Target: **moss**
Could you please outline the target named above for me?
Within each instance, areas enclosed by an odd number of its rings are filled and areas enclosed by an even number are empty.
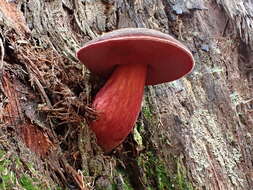
[[[15,187],[17,187],[17,180],[14,173],[13,172],[9,170],[9,168],[11,164],[11,160],[7,158],[8,156],[6,152],[2,150],[0,150],[0,180],[0,189],[6,190],[13,189]]]
[[[113,186],[113,190],[121,189],[124,190],[134,190],[134,189],[131,185],[129,178],[129,173],[124,170],[123,168],[119,167],[118,169],[117,167],[118,180],[114,180],[119,182],[116,183],[118,184],[114,183]]]
[[[183,168],[183,164],[182,166],[179,160],[177,162],[177,172],[176,177],[175,184],[177,187],[177,189],[182,190],[192,190],[194,189],[192,185],[187,181],[186,175],[186,171],[184,167]]]
[[[146,105],[142,107],[142,112],[145,118],[145,119],[150,120],[152,119],[152,115],[153,115],[151,110],[149,106]]]
[[[137,125],[137,129],[138,131],[142,136],[147,133],[147,126],[152,125],[156,125],[156,117],[153,111],[153,109],[151,105],[146,101],[144,101],[142,108],[141,114],[142,116],[140,120],[138,121]]]
[[[150,140],[146,141],[144,137],[147,133],[144,129],[144,125],[149,125],[151,127],[156,125],[157,119],[153,113],[152,109],[152,105],[149,104],[147,99],[143,104],[142,110],[143,120],[139,122],[136,128],[138,131],[138,133],[141,137],[142,143],[145,144],[145,148],[147,148],[147,152],[142,152],[136,159],[137,163],[140,173],[140,180],[143,185],[148,190],[193,190],[193,186],[189,182],[186,174],[186,170],[183,166],[182,162],[178,159],[172,158],[170,164],[175,166],[175,168],[169,172],[165,162],[159,157],[159,153],[155,151],[150,147]],[[158,135],[159,141],[163,143],[170,144],[166,136]],[[174,88],[180,89],[180,84],[174,82]],[[151,146],[153,143],[151,141]]]
[[[168,190],[173,189],[173,185],[170,178],[167,173],[164,165],[151,150],[150,152],[142,153],[138,159],[138,164],[141,169],[142,167],[144,171],[142,175],[143,179],[143,181],[148,189]]]
[[[40,187],[40,185],[36,185],[34,184],[39,182],[37,181],[39,180],[33,179],[29,176],[27,175],[23,175],[19,180],[20,183],[23,188],[27,190],[35,190],[46,189],[42,187]]]
[[[152,112],[151,108],[147,103],[144,103],[143,107],[142,105],[142,119],[139,119],[134,128],[133,133],[133,137],[135,141],[136,142],[138,147],[135,147],[139,150],[143,150],[144,148],[145,135],[146,136],[148,135],[147,130],[145,126],[145,123],[149,123],[153,124],[155,120],[154,121],[154,116]]]
[[[127,183],[124,183],[123,186],[123,190],[134,190],[131,186],[129,182],[127,180]]]
[[[43,182],[39,179],[31,176],[27,174],[23,171],[23,165],[19,158],[13,155],[9,152],[3,151],[5,150],[0,150],[0,189],[3,190],[21,189],[30,190],[49,190],[49,188],[45,182]],[[32,169],[30,170],[31,165],[29,165],[29,171],[33,174]],[[20,172],[25,173],[21,176],[17,175],[21,173]],[[52,188],[50,189],[54,189],[56,188]]]
[[[138,159],[138,163],[139,167],[143,169],[142,180],[148,190],[155,190],[153,189],[162,190],[193,190],[192,186],[188,181],[186,176],[186,172],[184,168],[180,163],[179,161],[175,161],[178,162],[176,164],[177,170],[175,174],[171,174],[167,171],[165,163],[160,159],[157,156],[154,152],[150,151],[149,152],[143,153],[142,153]]]

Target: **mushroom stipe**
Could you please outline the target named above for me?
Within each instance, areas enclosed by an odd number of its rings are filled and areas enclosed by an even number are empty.
[[[194,60],[190,51],[183,45],[169,35],[160,32],[155,30],[142,28],[126,28],[113,31],[105,34],[85,44],[77,53],[78,59],[92,72],[104,77],[108,77],[107,82],[97,94],[92,105],[98,114],[98,118],[90,123],[90,126],[96,135],[98,144],[102,147],[105,152],[109,152],[123,142],[133,128],[139,114],[145,85],[152,85],[177,80],[191,71],[194,65]]]

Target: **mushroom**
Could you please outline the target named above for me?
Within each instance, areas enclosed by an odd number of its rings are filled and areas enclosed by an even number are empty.
[[[113,31],[105,34],[85,44],[77,53],[78,59],[92,72],[98,75],[108,78],[107,82],[96,95],[92,105],[98,114],[98,118],[90,123],[90,126],[96,135],[97,143],[102,147],[105,152],[109,152],[123,142],[131,131],[136,121],[139,114],[145,85],[155,85],[161,83],[169,82],[178,79],[191,71],[194,65],[193,57],[191,53],[186,47],[169,35],[160,32],[155,30],[142,28],[126,28]]]

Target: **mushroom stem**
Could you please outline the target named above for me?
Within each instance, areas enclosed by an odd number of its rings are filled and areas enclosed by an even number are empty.
[[[97,94],[93,103],[93,106],[98,114],[98,119],[93,121],[90,126],[95,133],[97,138],[97,143],[103,148],[105,152],[110,152],[114,148],[120,144],[128,135],[132,129],[137,119],[138,115],[140,111],[147,71],[147,65],[143,64],[128,64],[117,66],[111,76],[101,90]]]

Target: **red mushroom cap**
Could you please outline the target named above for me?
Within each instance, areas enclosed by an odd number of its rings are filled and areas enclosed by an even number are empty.
[[[87,43],[77,52],[77,56],[80,61],[87,66],[88,69],[92,72],[105,77],[109,75],[117,65],[126,64],[134,64],[139,63],[148,65],[146,85],[153,85],[161,83],[168,82],[178,79],[191,71],[194,65],[194,60],[190,51],[181,43],[169,35],[160,32],[155,30],[142,28],[126,28],[113,31],[105,34]]]

